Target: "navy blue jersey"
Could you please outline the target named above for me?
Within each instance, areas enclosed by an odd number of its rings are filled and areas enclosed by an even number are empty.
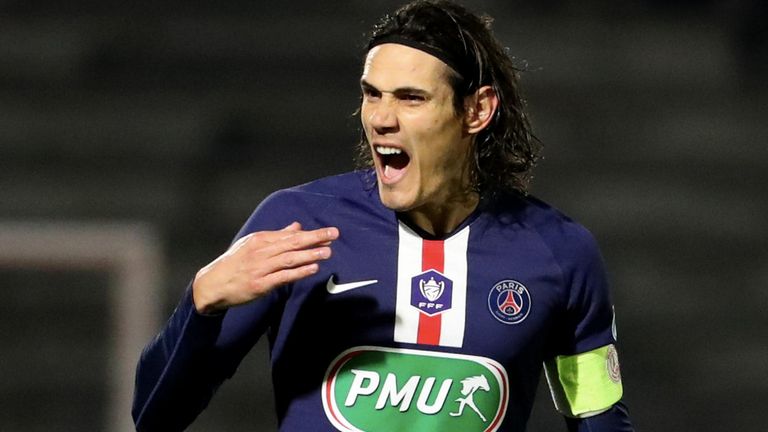
[[[551,207],[531,197],[514,196],[482,205],[448,236],[435,239],[382,205],[370,172],[355,172],[327,178],[275,193],[261,203],[237,236],[264,230],[278,230],[297,220],[306,231],[327,226],[338,226],[341,235],[332,245],[333,253],[316,274],[272,291],[268,296],[213,317],[196,313],[189,289],[162,332],[144,351],[138,369],[134,416],[139,430],[178,430],[186,426],[204,408],[220,383],[233,375],[239,363],[264,332],[269,339],[276,406],[281,431],[388,430],[523,431],[528,421],[543,363],[550,361],[565,369],[573,356],[602,349],[606,354],[604,381],[620,383],[612,329],[612,308],[601,258],[592,236],[584,228]],[[602,411],[613,405],[589,407],[595,398],[580,391],[565,402],[587,407],[575,415],[598,408]],[[552,379],[571,389],[566,376]]]

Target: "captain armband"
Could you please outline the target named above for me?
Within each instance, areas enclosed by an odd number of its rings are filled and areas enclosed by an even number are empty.
[[[583,353],[567,356],[558,356],[544,363],[546,376],[556,408],[560,413],[569,417],[584,418],[599,414],[610,409],[612,405],[621,399],[623,391],[617,352],[613,344]]]

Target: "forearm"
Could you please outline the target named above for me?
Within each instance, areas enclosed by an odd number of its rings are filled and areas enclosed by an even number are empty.
[[[627,408],[621,400],[615,404],[607,411],[591,417],[585,418],[566,418],[566,422],[569,432],[635,432],[629,417]]]
[[[224,378],[220,368],[214,366],[215,343],[221,329],[223,316],[204,316],[196,312],[188,291],[162,331],[144,350],[137,368],[133,410],[134,421],[138,431],[170,431],[183,430],[206,406],[215,390]]]

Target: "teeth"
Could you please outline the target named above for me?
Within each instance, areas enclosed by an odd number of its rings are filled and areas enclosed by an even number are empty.
[[[376,146],[376,150],[378,154],[385,155],[394,155],[401,154],[402,150],[392,147]]]

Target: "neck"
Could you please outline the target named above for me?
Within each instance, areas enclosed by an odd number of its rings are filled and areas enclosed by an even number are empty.
[[[475,192],[437,205],[426,205],[405,212],[405,215],[416,225],[423,230],[435,236],[439,237],[444,236],[454,231],[476,208],[479,202],[479,196]]]

